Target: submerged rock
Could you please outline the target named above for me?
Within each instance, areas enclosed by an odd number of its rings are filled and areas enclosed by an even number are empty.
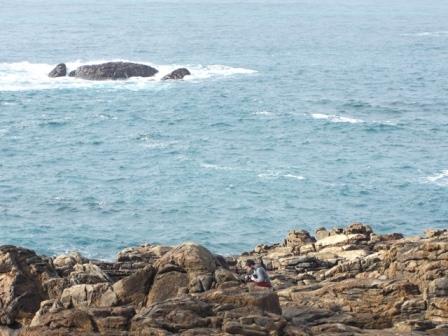
[[[185,68],[179,68],[166,75],[161,79],[164,80],[177,80],[182,79],[186,76],[191,74],[189,70]]]
[[[65,64],[63,63],[59,63],[48,75],[48,77],[53,78],[66,76],[67,72],[67,68]]]
[[[158,70],[150,66],[142,64],[127,62],[108,62],[106,63],[80,66],[75,70],[69,73],[69,76],[89,80],[114,80],[127,79],[133,77],[153,77],[158,71]]]

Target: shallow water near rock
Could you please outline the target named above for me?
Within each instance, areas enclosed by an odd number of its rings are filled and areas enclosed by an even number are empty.
[[[419,1],[282,1],[172,1],[168,2],[124,1],[59,1],[55,3],[42,0],[14,3],[0,0],[0,227],[0,244],[15,244],[35,249],[40,253],[54,254],[74,249],[92,257],[111,259],[120,248],[145,242],[172,244],[193,240],[225,255],[250,249],[257,243],[279,241],[289,229],[341,226],[353,221],[367,222],[378,232],[420,233],[425,227],[448,227],[448,97],[448,22],[448,2],[437,0],[428,5]],[[90,82],[67,77],[51,79],[46,76],[57,63],[66,62],[69,71],[81,65],[117,60],[146,63],[160,70],[155,78],[135,78],[125,81]],[[182,81],[161,82],[160,78],[179,67],[186,67],[193,73]]]

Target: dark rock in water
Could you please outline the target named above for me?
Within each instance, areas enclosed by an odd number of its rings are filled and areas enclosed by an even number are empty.
[[[163,77],[162,80],[175,80],[182,79],[186,76],[191,74],[189,70],[185,68],[180,68],[173,71],[169,74]]]
[[[88,80],[113,80],[126,79],[132,77],[153,77],[158,71],[158,70],[147,65],[127,62],[108,62],[108,63],[80,66],[74,71],[70,72],[69,76],[75,77]]]
[[[71,77],[75,77],[76,75],[76,70],[73,70],[69,72],[68,76]]]
[[[67,72],[67,68],[65,64],[64,63],[60,63],[47,75],[52,78],[53,78],[66,76]]]

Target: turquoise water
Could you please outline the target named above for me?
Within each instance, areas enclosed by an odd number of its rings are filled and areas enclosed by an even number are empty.
[[[420,233],[426,227],[448,227],[448,2],[407,0],[243,1],[57,1],[40,0],[15,2],[0,0],[0,243],[24,245],[49,255],[75,249],[93,257],[110,258],[122,247],[147,242],[173,244],[187,240],[199,241],[219,253],[233,253],[252,248],[257,242],[279,242],[290,228],[313,229],[322,226],[342,226],[354,221],[364,221],[380,232]],[[193,74],[188,80],[168,83],[153,79],[134,79],[124,82],[89,82],[71,78],[49,79],[45,76],[58,62],[66,62],[71,69],[79,65],[109,60],[129,60],[156,65],[162,75],[178,66],[187,66]]]

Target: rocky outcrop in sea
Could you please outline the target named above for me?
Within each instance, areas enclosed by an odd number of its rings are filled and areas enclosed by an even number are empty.
[[[90,260],[77,253],[51,257],[40,256],[28,249],[12,246],[0,246],[0,335],[184,335],[246,335],[251,336],[292,335],[448,335],[448,230],[430,230],[422,237],[404,237],[400,234],[375,234],[369,226],[357,223],[344,228],[328,230],[319,228],[314,236],[303,230],[290,232],[282,243],[256,246],[254,250],[237,256],[226,257],[215,255],[204,247],[189,242],[175,247],[151,245],[128,248],[120,252],[114,262]],[[249,257],[264,263],[271,277],[274,289],[261,288],[241,282],[242,265]]]
[[[158,70],[148,65],[136,63],[119,61],[117,62],[108,62],[99,64],[83,65],[69,72],[67,76],[87,80],[99,81],[106,80],[123,80],[135,77],[154,77],[158,72]],[[185,68],[179,68],[162,77],[162,80],[179,80],[191,74],[189,70]],[[63,63],[59,63],[48,75],[49,78],[63,77],[67,75],[67,66]]]

